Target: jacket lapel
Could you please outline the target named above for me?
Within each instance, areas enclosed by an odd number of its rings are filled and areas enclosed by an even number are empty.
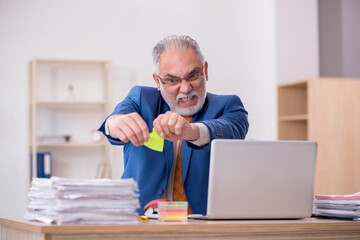
[[[170,174],[173,162],[174,154],[173,146],[173,142],[166,140],[164,142],[164,152],[166,168],[166,176],[169,176]],[[170,110],[169,106],[168,105],[164,100],[161,96],[160,98],[156,116],[153,117],[155,118],[161,114],[165,113]],[[168,180],[169,179],[167,179],[166,184]]]
[[[174,157],[173,142],[166,140],[164,142],[164,152],[166,167],[166,176],[169,176],[171,171],[172,166]],[[167,184],[167,181],[166,182]]]
[[[185,142],[183,142],[181,148],[181,160],[182,176],[183,182],[184,184],[188,173],[189,166],[191,161],[191,157],[193,150],[193,149],[188,146]],[[195,115],[194,116],[192,122],[199,121],[203,119],[204,118],[204,114],[207,107],[207,101],[205,101],[205,103],[203,107],[200,111],[200,112]]]
[[[182,179],[184,184],[187,176],[187,175],[191,159],[191,157],[193,149],[189,147],[188,146],[185,142],[183,142],[181,148],[181,161]]]

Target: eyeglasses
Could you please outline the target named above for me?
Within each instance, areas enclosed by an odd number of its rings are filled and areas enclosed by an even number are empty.
[[[188,76],[184,78],[174,77],[169,77],[161,78],[158,74],[157,76],[160,81],[164,84],[167,84],[173,86],[178,85],[183,79],[189,82],[192,82],[198,80],[200,76],[204,75],[203,71],[201,71],[193,73]]]

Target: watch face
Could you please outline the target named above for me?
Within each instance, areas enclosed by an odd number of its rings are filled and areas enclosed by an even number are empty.
[[[91,141],[95,143],[97,143],[101,141],[103,136],[101,132],[94,130],[93,132],[92,130],[91,137]]]

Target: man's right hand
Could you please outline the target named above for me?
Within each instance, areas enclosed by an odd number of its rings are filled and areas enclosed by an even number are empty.
[[[134,145],[138,147],[139,146],[144,144],[144,142],[148,141],[149,137],[149,133],[148,126],[142,118],[137,112],[126,114],[122,114],[114,115],[108,118],[106,123],[109,129],[110,137],[117,138],[126,143],[130,141]]]

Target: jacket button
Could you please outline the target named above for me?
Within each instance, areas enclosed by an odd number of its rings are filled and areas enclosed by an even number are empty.
[[[157,192],[158,195],[160,195],[164,192],[163,191],[162,189],[158,189]]]

